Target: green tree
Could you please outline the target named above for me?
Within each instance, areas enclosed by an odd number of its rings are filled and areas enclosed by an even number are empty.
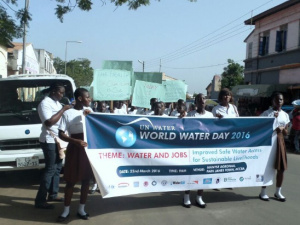
[[[75,83],[77,87],[84,86],[90,86],[91,83],[93,79],[93,68],[90,66],[91,62],[90,60],[83,58],[82,59],[76,60],[72,60],[67,62],[67,65],[66,70],[67,68],[66,74],[74,79]],[[55,57],[57,58],[54,58],[54,66],[58,74],[65,74],[65,61],[61,60],[59,57]]]
[[[221,88],[229,88],[231,91],[232,87],[233,87],[237,85],[243,84],[244,80],[244,74],[243,76],[244,69],[245,68],[238,63],[234,62],[234,60],[230,59],[228,59],[228,66],[223,68],[225,69],[224,70],[221,76],[222,76],[221,84]]]
[[[9,41],[10,41],[14,38],[20,38],[22,35],[22,31],[21,26],[18,26],[14,20],[8,15],[6,9],[2,6],[0,4],[0,44],[4,45]]]

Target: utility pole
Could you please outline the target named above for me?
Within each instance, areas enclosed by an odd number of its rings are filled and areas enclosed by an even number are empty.
[[[142,64],[143,69],[143,73],[145,69],[145,61],[138,60],[138,62]]]
[[[160,58],[160,63],[159,72],[161,72],[161,60]]]
[[[64,72],[66,76],[67,74],[67,70],[66,72],[67,68],[67,51],[68,43],[82,43],[82,41],[66,41],[65,54],[65,71]]]
[[[24,21],[23,34],[23,49],[22,64],[22,74],[25,74],[26,58],[26,22],[28,21]],[[28,12],[29,2],[29,0],[25,0],[25,12]]]

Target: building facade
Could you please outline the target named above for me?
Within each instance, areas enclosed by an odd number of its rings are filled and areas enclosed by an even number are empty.
[[[289,0],[258,15],[245,21],[245,24],[250,26],[254,24],[255,28],[245,40],[247,45],[245,65],[244,78],[245,83],[258,84],[289,84],[297,86],[300,82],[300,0]]]
[[[210,84],[206,87],[207,95],[207,99],[218,99],[218,96],[221,89],[221,77],[218,75],[214,75],[214,76]]]
[[[20,43],[13,42],[14,47],[8,49],[8,76],[11,75],[21,74],[22,72],[22,65],[23,49],[23,45],[24,44]],[[37,74],[40,72],[39,67],[39,62],[38,60],[32,44],[30,43],[26,43],[26,56],[25,73],[28,74]]]
[[[53,60],[53,55],[45,50],[43,49],[34,49],[38,60],[39,62],[39,69],[40,73],[45,74],[56,74],[56,71],[53,65],[54,61]]]
[[[7,76],[8,59],[8,48],[12,48],[15,46],[10,42],[8,42],[4,45],[0,45],[0,75],[2,78],[6,78]]]

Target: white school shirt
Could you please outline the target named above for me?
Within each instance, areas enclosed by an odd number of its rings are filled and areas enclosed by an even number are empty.
[[[279,110],[278,116],[279,117],[275,118],[275,121],[274,125],[277,129],[277,127],[285,127],[290,121],[289,116],[285,111],[281,110],[280,112]],[[265,117],[274,117],[274,113],[278,111],[273,110],[273,108],[271,108],[263,112],[260,116]]]
[[[177,110],[176,113],[173,114],[173,113],[169,116],[171,117],[179,117],[180,115],[180,114]],[[185,116],[187,116],[187,112],[185,112]]]
[[[194,117],[209,118],[214,118],[214,115],[210,112],[205,110],[205,113],[204,114],[200,114],[195,110],[191,111],[187,114],[187,117]]]
[[[94,111],[89,107],[85,107],[81,110],[77,110],[73,108],[66,111],[64,113],[62,118],[58,129],[64,131],[64,132],[67,131],[69,135],[74,134],[83,133],[83,128],[82,117],[84,110],[88,109],[89,110],[92,112]]]
[[[127,114],[126,110],[125,112],[124,109],[120,108],[122,109],[115,108],[113,112],[114,114],[123,115]]]
[[[215,116],[219,113],[220,114],[225,118],[232,118],[239,117],[239,115],[237,109],[235,105],[229,104],[229,107],[223,106],[219,104],[220,105],[215,106],[212,110],[213,115]]]
[[[128,114],[132,115],[136,115],[137,113],[137,109],[132,110],[134,111],[130,111],[129,109]]]
[[[172,111],[170,116],[174,116],[179,115],[177,117],[180,115],[177,110],[174,110]]]
[[[165,114],[169,116],[170,114],[171,109],[170,108],[166,108],[164,112],[164,114]]]
[[[146,111],[145,110],[144,115],[154,115],[154,111],[150,110]]]
[[[55,124],[50,127],[45,127],[47,126],[43,123],[47,120],[48,120],[55,114],[62,109],[62,106],[59,101],[56,101],[51,98],[47,96],[39,103],[38,108],[38,113],[40,118],[42,122],[41,135],[40,133],[39,141],[45,143],[45,142],[50,143],[55,143],[54,139],[50,134],[49,130],[53,132],[57,137],[58,135],[58,129],[60,122],[61,119]]]

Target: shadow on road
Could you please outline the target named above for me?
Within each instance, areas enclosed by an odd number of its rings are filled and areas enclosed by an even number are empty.
[[[183,195],[183,192],[168,192],[164,193],[161,193],[137,195],[103,199],[100,194],[89,195],[85,210],[93,217],[100,215],[109,214],[109,213],[143,209],[160,208],[176,206],[181,207]],[[15,220],[47,223],[51,223],[55,222],[57,217],[63,211],[63,203],[52,203],[55,205],[55,209],[51,210],[34,209],[34,198],[30,197],[6,196],[0,194],[0,218],[10,219]],[[252,196],[245,196],[235,193],[235,190],[222,189],[219,191],[215,191],[211,190],[204,192],[203,197],[209,208],[209,204],[224,202],[243,201],[256,198]],[[79,190],[79,186],[77,186],[74,193],[71,205],[71,212],[70,217],[67,222],[71,222],[73,220],[79,220],[76,216],[76,211],[78,207],[80,191]],[[194,201],[196,194],[195,190],[191,194],[192,205]],[[13,186],[18,189],[22,192],[23,184],[22,187]]]

